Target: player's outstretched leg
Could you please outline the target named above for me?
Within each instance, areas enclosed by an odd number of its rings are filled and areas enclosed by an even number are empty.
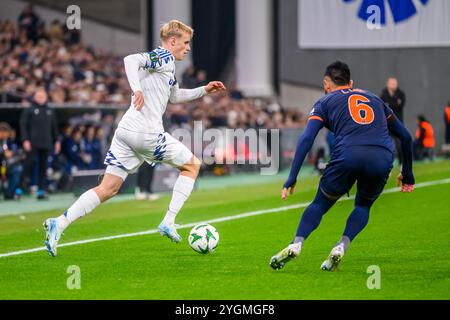
[[[182,240],[181,236],[177,232],[175,225],[175,218],[190,195],[192,191],[200,169],[200,162],[194,155],[190,161],[190,162],[180,167],[179,168],[181,172],[174,186],[172,197],[168,209],[164,218],[158,227],[159,232],[162,236],[166,236],[174,242],[178,243]]]
[[[296,233],[296,235],[293,241],[289,246],[278,253],[271,258],[269,264],[273,269],[278,270],[284,267],[287,262],[297,257],[300,253],[303,242],[319,225],[323,215],[333,206],[337,199],[330,200],[319,188],[315,198],[311,204],[304,211]]]
[[[321,265],[321,269],[325,271],[336,271],[343,257],[348,249],[351,242],[364,228],[368,224],[370,208],[376,199],[371,200],[363,198],[357,193],[355,200],[355,206],[347,221],[343,235],[339,241],[331,251],[328,257]]]
[[[44,221],[44,226],[46,233],[45,247],[48,253],[54,257],[57,253],[57,245],[63,232],[71,223],[90,212],[101,203],[115,196],[120,188],[126,176],[126,174],[121,177],[110,173],[106,173],[100,185],[83,193],[64,214],[56,218],[50,218]]]

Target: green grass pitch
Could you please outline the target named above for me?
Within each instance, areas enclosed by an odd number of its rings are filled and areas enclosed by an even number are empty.
[[[188,228],[179,230],[184,240],[177,245],[157,234],[144,235],[59,248],[57,257],[53,258],[43,251],[0,258],[0,299],[276,299],[450,299],[450,183],[418,187],[412,194],[390,193],[383,194],[374,205],[368,226],[354,241],[337,272],[331,273],[322,271],[318,268],[341,235],[353,204],[351,200],[339,202],[327,213],[319,227],[304,244],[301,256],[279,271],[272,270],[268,264],[269,258],[289,243],[294,234],[303,209],[294,209],[214,223],[221,236],[219,247],[212,255],[199,255],[187,245]],[[184,224],[311,201],[316,191],[318,177],[299,179],[296,193],[285,202],[280,201],[281,180],[264,184],[195,191],[178,217],[177,223]],[[156,202],[132,201],[105,204],[67,229],[60,243],[155,229],[162,218],[171,195],[166,195]],[[46,217],[59,215],[61,211],[27,214],[21,219],[17,215],[0,218],[0,254],[43,246],[44,234],[42,223]],[[415,164],[416,183],[450,178],[450,160],[431,164]],[[69,290],[66,282],[71,275],[66,272],[71,264],[80,267],[81,289]],[[381,289],[368,289],[367,281],[372,274],[367,272],[368,267],[374,265],[380,268]],[[394,169],[386,189],[394,188],[398,169]]]

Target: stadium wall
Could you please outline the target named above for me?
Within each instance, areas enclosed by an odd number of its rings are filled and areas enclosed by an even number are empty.
[[[312,107],[311,102],[321,91],[320,87],[323,73],[326,66],[333,61],[340,60],[347,62],[351,69],[355,86],[367,89],[380,94],[387,78],[392,75],[398,78],[400,88],[406,93],[406,104],[404,112],[405,122],[411,133],[416,132],[416,115],[423,112],[435,128],[436,144],[437,149],[443,144],[444,133],[443,110],[450,97],[450,47],[428,48],[373,49],[301,49],[298,45],[298,0],[284,0],[278,2],[279,18],[279,73],[281,98],[284,105],[303,109]]]

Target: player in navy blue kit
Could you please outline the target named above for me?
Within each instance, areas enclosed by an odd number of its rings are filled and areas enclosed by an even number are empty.
[[[397,178],[402,192],[413,192],[415,182],[412,170],[412,137],[390,108],[377,96],[367,90],[354,89],[349,68],[345,63],[336,62],[327,67],[322,84],[326,95],[316,102],[312,109],[304,132],[298,141],[295,156],[289,176],[282,189],[282,199],[286,200],[288,193],[293,194],[300,168],[320,129],[325,127],[334,133],[336,138],[330,161],[320,181],[318,190],[314,200],[304,211],[294,239],[290,245],[271,258],[270,266],[277,270],[283,268],[287,262],[299,255],[304,241],[319,225],[323,216],[336,202],[341,196],[349,192],[356,181],[357,189],[354,208],[347,221],[343,235],[321,266],[321,270],[335,271],[352,241],[368,223],[370,208],[383,190],[392,168],[394,152],[390,133],[400,138],[404,159],[401,172]]]

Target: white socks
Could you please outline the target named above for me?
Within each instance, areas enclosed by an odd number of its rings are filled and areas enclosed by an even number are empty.
[[[57,222],[58,226],[63,231],[68,225],[76,220],[81,217],[91,212],[94,208],[98,206],[101,202],[98,196],[94,190],[90,189],[81,195],[64,214],[57,218]]]
[[[173,193],[171,201],[169,205],[168,210],[164,218],[163,222],[170,224],[174,224],[176,215],[180,210],[191,193],[195,184],[195,180],[189,177],[180,174],[174,185]]]

